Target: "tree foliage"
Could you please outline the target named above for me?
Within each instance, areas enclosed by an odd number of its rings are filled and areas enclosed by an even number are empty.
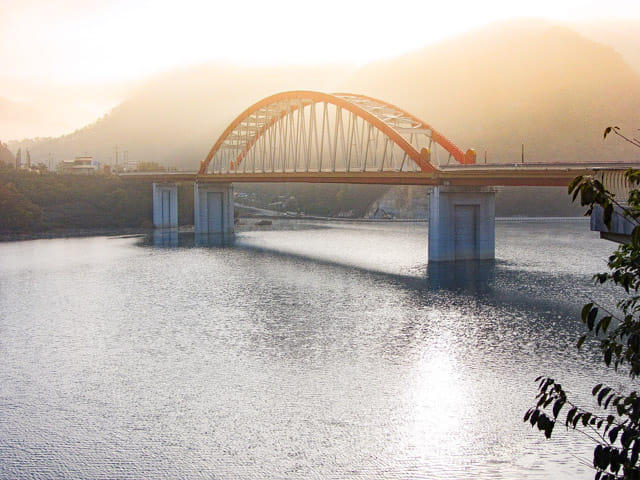
[[[7,165],[0,164],[0,211],[1,221],[0,230],[7,232],[31,233],[42,230],[135,227],[145,226],[150,223],[152,204],[151,186],[127,182],[115,176],[103,175],[78,176],[74,175],[61,175],[45,171],[38,173],[15,169]]]
[[[588,303],[582,308],[581,319],[588,331],[578,339],[577,347],[581,348],[588,339],[594,340],[598,345],[604,364],[635,379],[640,375],[640,170],[631,169],[625,172],[625,177],[632,188],[625,202],[618,199],[594,176],[578,176],[569,187],[569,192],[575,200],[579,195],[581,205],[587,207],[586,215],[591,214],[596,206],[601,207],[605,224],[610,229],[613,215],[622,215],[635,225],[629,243],[620,245],[608,260],[609,271],[594,276],[594,281],[601,284],[608,283],[621,288],[621,295],[616,311],[612,312],[593,302]],[[526,412],[524,421],[541,430],[549,439],[557,423],[570,429],[583,431],[594,440],[593,465],[596,480],[640,479],[640,394],[635,389],[624,393],[602,383],[595,385],[591,392],[597,403],[599,410],[591,411],[574,403],[560,383],[549,377],[538,377],[537,404]],[[614,133],[639,147],[638,139],[630,139],[621,134],[616,126],[605,129],[605,136]]]
[[[15,158],[11,152],[9,150],[6,144],[5,144],[0,141],[0,164],[6,164],[12,166],[16,165],[15,164]]]
[[[0,183],[0,232],[5,231],[21,231],[37,229],[40,225],[42,218],[42,213],[40,208],[21,194],[12,183],[4,184]]]

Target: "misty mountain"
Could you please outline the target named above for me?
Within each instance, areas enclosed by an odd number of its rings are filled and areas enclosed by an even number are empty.
[[[522,143],[526,162],[638,160],[638,153],[613,138],[602,142],[602,132],[607,125],[618,125],[629,132],[639,127],[640,77],[612,47],[587,39],[569,28],[553,26],[543,21],[528,22],[518,21],[489,26],[389,60],[373,63],[357,70],[336,66],[300,67],[243,67],[224,64],[213,64],[180,70],[154,78],[136,91],[124,102],[93,124],[59,138],[9,143],[12,149],[29,148],[34,162],[46,161],[50,152],[56,161],[86,153],[105,163],[115,164],[116,147],[120,163],[125,150],[131,160],[150,161],[186,169],[195,169],[225,127],[243,110],[263,97],[283,90],[306,89],[362,93],[391,102],[420,117],[464,149],[476,148],[479,163],[484,161],[485,150],[489,162],[519,162]]]
[[[39,116],[31,106],[22,102],[16,102],[0,96],[0,140],[4,142],[20,136],[20,132],[24,131],[28,128],[34,128],[38,129],[45,126],[42,122]]]
[[[11,99],[9,94],[0,99],[0,139],[7,141],[27,138],[33,132],[39,132],[38,137],[57,136],[73,131],[78,125],[83,126],[94,121],[102,113],[110,110],[121,102],[133,89],[138,83],[134,81],[123,83],[93,84],[76,84],[66,85],[51,83],[42,78],[41,82],[33,82],[20,88],[0,81],[0,90],[4,87],[14,91],[20,100]]]
[[[82,154],[93,155],[96,160],[109,164],[116,164],[116,147],[118,152],[118,161],[122,163],[125,151],[130,160],[149,162],[154,161],[166,166],[195,169],[207,153],[219,135],[233,119],[251,104],[268,95],[285,90],[300,89],[333,90],[340,80],[349,75],[347,67],[332,66],[314,67],[244,67],[225,64],[212,64],[172,72],[157,77],[137,90],[125,101],[94,123],[65,136],[36,141],[10,142],[11,148],[29,148],[33,159],[46,158],[50,152],[56,161]]]
[[[637,72],[640,72],[640,21],[636,19],[630,20],[606,20],[602,21],[573,24],[571,26],[575,31],[591,39],[614,47]]]
[[[603,129],[609,125],[618,125],[629,132],[639,127],[640,77],[613,48],[590,40],[566,28],[546,25],[541,22],[511,22],[476,31],[390,60],[369,65],[355,73],[344,85],[344,89],[358,91],[404,107],[440,131],[464,149],[476,148],[478,161],[483,163],[486,150],[488,162],[520,162],[522,145],[525,149],[525,161],[536,162],[579,161],[609,161],[638,159],[638,153],[614,140],[602,141]]]

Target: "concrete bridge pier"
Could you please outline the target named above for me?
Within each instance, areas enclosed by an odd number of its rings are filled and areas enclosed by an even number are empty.
[[[153,225],[157,228],[178,228],[178,188],[176,183],[153,183]]]
[[[428,262],[437,262],[461,260],[491,259],[495,258],[495,187],[469,187],[435,186],[430,195],[428,239]]]
[[[194,185],[194,225],[196,234],[214,234],[233,235],[234,231],[234,209],[233,188],[231,184],[199,184],[197,181]]]
[[[600,238],[606,239],[614,242],[627,244],[630,243],[635,223],[628,218],[624,216],[623,208],[619,206],[615,206],[613,215],[611,221],[610,230],[604,223],[604,213],[602,207],[595,205],[590,217],[590,230],[600,232]],[[605,188],[616,196],[616,200],[624,207],[628,206],[627,202],[630,192],[634,187],[625,179],[625,170],[620,169],[616,170],[604,170],[600,171],[596,174],[596,178],[601,181]]]

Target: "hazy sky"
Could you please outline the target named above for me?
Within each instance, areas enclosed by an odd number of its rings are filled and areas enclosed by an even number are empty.
[[[227,59],[250,63],[335,61],[340,62],[363,62],[409,50],[433,41],[494,20],[519,16],[533,16],[566,20],[606,17],[640,17],[640,2],[633,0],[615,2],[563,0],[511,1],[459,1],[433,2],[422,0],[396,1],[324,0],[320,2],[293,0],[198,1],[194,0],[169,1],[47,0],[2,0],[0,8],[0,55],[6,80],[73,83],[122,81],[179,66],[215,59]]]
[[[98,86],[104,98],[116,98],[127,83],[154,73],[211,60],[229,60],[242,63],[365,62],[415,49],[432,42],[493,21],[516,17],[541,17],[566,21],[606,18],[640,18],[640,0],[624,0],[613,3],[591,0],[484,1],[372,0],[327,0],[312,2],[302,0],[182,1],[90,0],[0,0],[0,97],[21,101],[33,101],[48,96],[51,89],[92,84],[82,95],[89,98]],[[96,108],[108,101],[95,97]]]

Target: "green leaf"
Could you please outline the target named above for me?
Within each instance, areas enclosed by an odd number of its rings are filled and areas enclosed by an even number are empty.
[[[609,439],[611,443],[614,443],[616,441],[617,437],[618,434],[621,427],[617,426],[616,426],[609,431]]]
[[[561,399],[556,400],[552,409],[554,417],[557,418],[560,411],[565,403],[565,400]]]
[[[583,414],[581,413],[577,413],[572,420],[572,427],[575,429]]]
[[[603,214],[603,221],[605,225],[606,225],[608,229],[611,229],[611,222],[614,209],[614,208],[613,204],[609,203],[604,207]]]
[[[597,308],[593,308],[589,313],[587,317],[587,326],[589,330],[593,330],[594,326],[594,323],[598,313],[599,309]]]
[[[620,441],[624,448],[628,448],[632,440],[637,436],[637,432],[631,429],[626,428],[623,432]]]
[[[538,409],[535,409],[532,413],[529,419],[531,425],[534,426],[539,418],[540,412]]]
[[[565,422],[565,426],[567,426],[571,423],[572,423],[574,416],[578,410],[577,407],[572,407],[567,414],[566,420]]]
[[[582,335],[578,340],[577,344],[577,348],[580,349],[586,339],[587,335]]]
[[[577,187],[581,184],[585,176],[581,175],[576,177],[575,177],[570,183],[568,187],[568,193],[574,192],[573,200],[574,198],[574,201],[576,196],[579,192],[579,188],[575,188]]]
[[[600,325],[603,332],[606,333],[606,332],[609,327],[612,320],[612,316],[606,316],[600,321]]]
[[[632,244],[636,246],[640,245],[640,226],[636,226],[633,230],[631,236]]]
[[[597,397],[598,405],[602,405],[604,399],[609,392],[611,392],[612,389],[610,387],[606,387],[602,389],[601,389]]]
[[[613,353],[611,349],[609,348],[604,351],[604,360],[606,365],[609,366],[611,362]]]
[[[607,409],[612,399],[614,398],[615,394],[616,393],[611,393],[607,398],[604,403],[603,408],[606,409]]]

